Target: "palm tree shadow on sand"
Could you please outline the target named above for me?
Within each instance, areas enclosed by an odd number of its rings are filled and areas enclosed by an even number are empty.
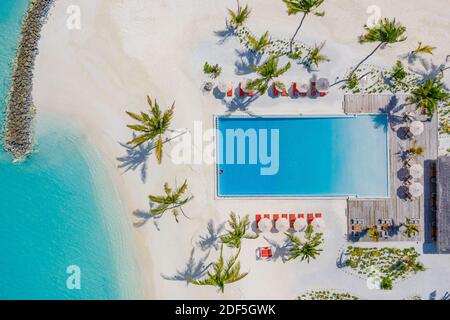
[[[184,281],[189,285],[189,280],[198,279],[202,277],[211,264],[206,264],[206,261],[209,256],[209,252],[205,255],[199,258],[196,258],[195,249],[196,248],[192,248],[189,259],[185,265],[182,269],[177,269],[174,275],[167,275],[161,274],[161,277],[166,280],[177,281]]]
[[[220,45],[224,44],[229,38],[235,35],[236,35],[236,31],[227,21],[226,28],[222,30],[214,31],[215,36],[219,38],[219,39],[217,43]]]
[[[124,174],[125,173],[131,170],[133,171],[140,170],[141,181],[145,183],[147,176],[147,161],[152,152],[153,147],[153,143],[145,143],[137,147],[133,147],[127,143],[123,143],[119,142],[119,144],[126,150],[126,155],[115,158],[120,163],[117,168],[123,169]]]
[[[264,236],[263,238],[274,248],[273,253],[272,259],[275,261],[281,258],[281,259],[284,264],[287,260],[288,262],[289,254],[289,241],[285,239],[282,244],[279,243],[268,238]]]
[[[213,220],[209,220],[207,227],[207,229],[205,233],[199,236],[199,241],[198,239],[197,243],[200,247],[202,251],[207,251],[213,249],[218,250],[219,248],[219,244],[220,236],[225,227],[225,222],[216,226],[214,224]]]
[[[143,227],[149,220],[153,220],[153,224],[159,232],[160,230],[158,223],[159,219],[164,215],[154,215],[150,213],[151,208],[147,211],[139,209],[135,210],[132,214],[138,219],[137,221],[133,223],[133,226],[137,228]],[[152,207],[151,203],[149,207]]]

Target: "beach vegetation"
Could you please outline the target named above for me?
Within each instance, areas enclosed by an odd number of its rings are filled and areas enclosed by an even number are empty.
[[[420,156],[424,154],[425,150],[426,149],[422,146],[417,146],[416,141],[414,141],[413,144],[409,150],[408,149],[409,154],[410,154],[414,156]]]
[[[208,75],[209,75],[213,78],[215,78],[219,77],[222,71],[222,69],[219,65],[219,64],[212,65],[207,62],[206,61],[203,67],[203,72]]]
[[[249,5],[241,6],[239,0],[237,2],[237,10],[235,11],[231,10],[233,9],[228,9],[230,21],[231,26],[236,29],[244,25],[245,23],[248,19],[250,15],[251,11],[248,6]]]
[[[258,234],[253,234],[248,232],[250,225],[250,220],[249,215],[245,215],[242,219],[237,215],[233,212],[231,212],[229,220],[228,219],[228,224],[230,228],[226,230],[226,234],[220,237],[221,241],[229,247],[232,248],[240,248],[243,239],[254,239],[258,238]]]
[[[260,54],[264,53],[264,51],[271,43],[270,33],[267,31],[258,39],[253,36],[254,35],[249,34],[247,35],[248,41],[251,47],[251,50],[256,53]]]
[[[142,112],[139,114],[127,111],[126,113],[140,124],[135,125],[128,125],[126,126],[139,134],[126,144],[132,145],[135,148],[147,142],[151,142],[153,144],[155,151],[155,155],[159,164],[162,162],[163,150],[163,136],[169,128],[174,112],[175,103],[166,111],[162,112],[156,100],[152,102],[151,98],[147,95],[147,101],[150,108],[150,113]]]
[[[219,291],[223,293],[225,288],[225,285],[237,282],[247,276],[249,274],[247,272],[241,273],[241,268],[240,263],[238,259],[240,252],[240,250],[233,256],[227,261],[224,260],[223,255],[223,243],[220,250],[220,255],[218,260],[211,264],[209,268],[212,268],[212,271],[207,270],[207,276],[203,279],[189,279],[189,283],[196,285],[205,285],[218,287]]]
[[[371,226],[373,227],[368,228],[367,233],[368,235],[373,241],[378,242],[381,236],[381,234],[379,230],[378,230],[376,226]]]
[[[312,14],[323,17],[326,13],[323,11],[318,11],[318,9],[322,4],[325,0],[283,0],[287,8],[288,15],[302,14],[302,17],[298,26],[294,34],[291,39],[290,44],[290,48],[289,52],[293,54],[293,44],[302,26],[307,15]]]
[[[395,281],[400,279],[404,279],[412,275],[426,270],[424,265],[417,258],[421,255],[412,247],[401,249],[388,247],[378,248],[365,248],[349,246],[343,254],[345,265],[356,274],[361,277],[380,277],[380,279],[389,278],[385,280],[386,288]],[[382,282],[379,286],[383,287]]]
[[[164,183],[164,195],[154,196],[156,195],[148,195],[149,200],[158,205],[150,210],[151,215],[159,216],[170,210],[171,210],[178,224],[179,221],[178,218],[180,210],[183,214],[182,206],[184,205],[192,199],[192,196],[185,196],[188,186],[187,180],[185,180],[181,187],[174,189],[171,188],[168,183]]]
[[[308,291],[301,295],[297,297],[297,300],[361,300],[360,298],[356,296],[346,292],[340,292],[333,290],[320,290],[316,289],[318,290],[312,290]]]
[[[414,55],[423,54],[428,54],[433,55],[433,51],[437,48],[429,45],[422,45],[422,42],[419,42],[418,45],[412,52]]]
[[[291,63],[289,62],[283,67],[279,68],[279,58],[275,56],[270,56],[264,63],[258,66],[251,65],[250,68],[260,76],[256,79],[252,80],[247,86],[248,89],[255,89],[262,95],[266,93],[268,89],[270,82],[274,82],[277,86],[282,87],[285,85],[279,82],[277,83],[275,79],[287,72],[291,67]]]
[[[416,236],[419,232],[419,228],[417,224],[412,223],[410,219],[407,219],[406,223],[402,224],[402,226],[404,226],[405,230],[404,228],[403,234],[408,238],[412,238]]]
[[[359,43],[369,43],[378,42],[378,44],[372,52],[356,65],[353,70],[350,74],[350,76],[366,61],[380,48],[385,45],[404,41],[408,38],[405,35],[406,31],[406,27],[399,23],[394,19],[383,18],[376,26],[370,27],[366,25],[364,27],[367,32],[359,37]]]
[[[411,94],[407,101],[412,104],[415,104],[422,114],[427,114],[431,118],[438,109],[440,104],[448,104],[450,99],[450,94],[445,91],[445,86],[440,78],[430,78],[426,80],[417,84],[416,87],[412,89]]]
[[[298,258],[302,261],[306,261],[309,263],[311,259],[315,259],[319,256],[321,251],[324,251],[320,247],[323,243],[322,233],[314,233],[313,226],[309,225],[305,232],[305,241],[290,233],[285,233],[288,238],[289,242],[288,248],[289,252],[288,260],[294,260]]]
[[[393,288],[393,286],[391,278],[388,276],[386,276],[382,278],[380,284],[380,289],[385,290],[392,290]]]
[[[306,64],[310,67],[314,65],[314,66],[318,67],[320,63],[325,62],[329,62],[330,60],[327,56],[321,53],[321,51],[323,48],[326,42],[322,42],[324,43],[314,45],[309,51],[306,58]]]

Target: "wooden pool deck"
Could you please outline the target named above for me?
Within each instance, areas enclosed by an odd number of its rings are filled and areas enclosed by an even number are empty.
[[[406,112],[410,112],[415,110],[414,106],[406,105],[406,95],[345,95],[344,100],[344,113],[387,113],[389,118],[388,131],[389,136],[390,180],[390,197],[385,199],[348,199],[347,221],[349,241],[374,241],[363,231],[358,238],[351,237],[351,219],[362,219],[366,227],[371,227],[377,224],[379,219],[392,219],[393,225],[397,227],[392,228],[387,239],[380,238],[379,241],[431,241],[432,226],[435,221],[432,205],[432,198],[436,193],[435,181],[431,178],[433,170],[431,166],[435,166],[438,153],[438,128],[436,115],[431,121],[424,121],[425,130],[420,136],[410,139],[405,137],[405,129],[407,125],[402,116]],[[425,153],[415,159],[415,163],[421,164],[424,169],[424,177],[414,180],[424,185],[424,193],[421,197],[410,200],[405,199],[405,187],[401,178],[405,171],[401,155],[413,146],[415,140],[417,146],[425,147]],[[398,225],[406,221],[408,219],[418,219],[420,226],[419,235],[414,238],[408,238],[398,230]],[[417,119],[425,120],[425,116],[417,115]]]

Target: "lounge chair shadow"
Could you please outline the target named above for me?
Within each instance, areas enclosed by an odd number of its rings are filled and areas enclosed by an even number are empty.
[[[273,253],[272,260],[277,261],[280,257],[282,261],[284,264],[287,260],[288,262],[289,254],[289,248],[288,241],[286,240],[281,244],[268,238],[264,236],[263,238],[274,248]]]
[[[134,171],[139,169],[140,173],[141,181],[145,183],[147,176],[147,161],[152,152],[150,151],[154,148],[152,143],[145,143],[137,147],[133,147],[125,143],[118,142],[126,150],[126,155],[115,158],[120,163],[117,168],[123,169],[124,174],[130,170]],[[132,136],[135,137],[135,135]]]
[[[166,280],[177,281],[185,281],[188,286],[190,280],[197,279],[201,278],[209,267],[211,265],[205,263],[210,254],[208,253],[200,258],[196,258],[195,252],[195,248],[192,248],[188,261],[182,269],[177,269],[174,275],[167,275],[161,274],[161,277]]]
[[[215,227],[214,222],[213,220],[209,220],[207,227],[206,233],[200,236],[198,241],[197,242],[197,243],[200,247],[202,251],[205,251],[213,249],[217,250],[219,249],[219,245],[220,235],[224,229],[225,227],[225,223],[220,224],[216,226]]]

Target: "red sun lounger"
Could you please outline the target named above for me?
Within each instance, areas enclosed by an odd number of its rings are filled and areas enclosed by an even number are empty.
[[[258,227],[258,225],[262,217],[261,218],[261,214],[257,214],[255,215],[256,227]]]
[[[272,258],[273,254],[272,249],[271,247],[261,247],[257,249],[258,253],[258,257],[264,259],[268,259]]]
[[[309,224],[311,221],[313,221],[314,217],[314,214],[310,213],[307,215],[307,220]]]
[[[316,96],[317,94],[316,83],[315,81],[311,81],[311,94],[312,96]]]
[[[316,213],[315,216],[317,218],[322,218],[322,214],[320,213]]]
[[[294,214],[289,214],[289,220],[291,229],[292,227],[293,229],[294,225],[296,219],[296,215]]]

